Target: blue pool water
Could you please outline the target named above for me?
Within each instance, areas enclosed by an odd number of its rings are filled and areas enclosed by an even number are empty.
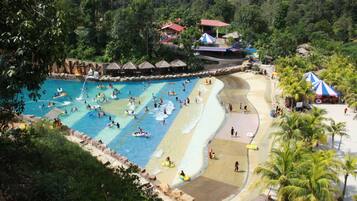
[[[87,95],[83,95],[85,100],[77,100],[81,93],[83,82],[78,81],[50,80],[45,81],[41,89],[41,98],[37,101],[31,101],[24,92],[26,100],[24,114],[31,114],[42,117],[55,107],[67,112],[67,115],[59,116],[63,123],[76,130],[83,132],[91,137],[104,142],[112,149],[125,156],[130,160],[142,167],[145,167],[152,155],[174,121],[180,110],[180,102],[176,100],[176,97],[180,100],[186,99],[191,93],[198,79],[194,78],[184,85],[185,80],[181,79],[160,81],[140,82],[112,83],[113,87],[119,89],[120,93],[115,101],[110,97],[113,91],[109,86],[109,82],[100,82],[107,88],[103,89],[97,88],[98,82],[86,82],[85,86]],[[86,108],[86,104],[94,105],[98,105],[103,108],[110,107],[109,111],[105,109],[107,116],[99,118],[95,110],[90,110]],[[132,133],[138,130],[138,126],[151,134],[150,138],[133,137]],[[95,102],[94,97],[99,93],[104,93],[109,102],[103,103]],[[57,88],[62,88],[67,94],[67,96],[54,99],[53,97],[56,92]],[[131,96],[140,100],[140,104],[137,102],[134,108],[128,105],[128,98]],[[112,127],[108,127],[109,119],[109,115],[116,122],[120,123],[121,128]],[[123,114],[127,108],[134,109],[137,118]],[[163,110],[166,106],[168,113],[165,119],[165,123],[162,122]],[[164,105],[160,108],[155,108],[154,103],[159,103],[161,98]],[[169,96],[168,91],[176,91],[176,96]],[[78,112],[70,112],[73,107],[78,107]],[[54,107],[48,107],[49,102],[55,102]],[[145,107],[149,108],[149,112],[145,111]],[[168,109],[173,106],[175,110]]]

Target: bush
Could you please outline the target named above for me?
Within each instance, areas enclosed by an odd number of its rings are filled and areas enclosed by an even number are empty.
[[[117,174],[106,168],[87,152],[82,150],[79,146],[68,141],[64,137],[65,132],[57,129],[51,129],[47,122],[42,122],[32,127],[27,131],[12,131],[5,136],[0,136],[0,192],[5,198],[5,200],[68,200],[159,200],[156,196],[139,184],[137,176],[132,174],[135,170],[133,167],[126,170],[120,169]]]

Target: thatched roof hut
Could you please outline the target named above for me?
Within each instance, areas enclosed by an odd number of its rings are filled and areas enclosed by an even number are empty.
[[[171,62],[170,63],[171,66],[174,67],[185,67],[188,65],[181,60],[177,59]]]
[[[152,69],[156,67],[152,64],[146,61],[145,61],[137,66],[139,67],[137,68],[142,69]]]
[[[137,70],[137,66],[131,62],[128,62],[122,66],[122,69],[127,70]]]
[[[108,64],[105,69],[108,70],[120,70],[121,68],[122,67],[118,64],[114,62],[109,64]]]
[[[162,60],[158,62],[154,65],[158,68],[168,68],[172,66],[167,62],[168,61],[163,60]]]

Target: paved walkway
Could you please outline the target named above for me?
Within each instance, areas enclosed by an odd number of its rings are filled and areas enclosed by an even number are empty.
[[[257,175],[253,174],[255,168],[262,162],[266,161],[270,152],[272,140],[272,138],[270,138],[272,118],[269,115],[271,109],[272,103],[272,97],[276,95],[276,82],[271,83],[271,82],[268,78],[261,76],[254,75],[247,73],[236,73],[234,75],[243,79],[247,81],[251,88],[250,92],[247,95],[248,100],[251,102],[259,115],[259,128],[255,137],[252,143],[257,144],[260,149],[256,151],[250,150],[248,151],[249,159],[249,165],[248,178],[246,183],[243,189],[241,189],[240,193],[234,197],[229,200],[238,201],[244,201],[259,200],[261,192],[264,190],[256,185],[262,179]]]
[[[256,133],[259,125],[258,115],[254,105],[249,102],[246,97],[247,93],[256,97],[255,103],[260,97],[264,103],[264,92],[266,89],[267,81],[265,77],[248,73],[239,73],[234,75],[219,77],[224,82],[225,86],[219,96],[221,102],[225,105],[232,104],[233,108],[233,112],[227,114],[225,121],[216,135],[209,145],[216,154],[218,160],[209,160],[207,168],[200,177],[188,183],[181,187],[182,190],[191,195],[197,200],[203,200],[207,201],[214,200],[222,200],[233,196],[238,193],[243,186],[247,177],[248,170],[247,151],[246,146],[252,139],[246,136],[246,132]],[[232,126],[238,130],[238,136],[231,137],[230,130]],[[239,160],[240,166],[240,172],[234,172],[234,162]],[[245,113],[240,109],[240,102],[242,106],[247,105],[249,111]],[[246,79],[251,80],[246,82]]]
[[[344,115],[344,108],[346,108],[346,105],[330,104],[323,104],[315,106],[325,109],[328,112],[326,116],[329,118],[333,118],[336,122],[346,122],[346,127],[349,137],[344,138],[342,139],[341,150],[338,154],[342,159],[345,153],[349,152],[357,157],[357,120],[353,120],[353,117],[357,114],[349,110],[347,114],[348,115]],[[352,195],[357,194],[357,178],[350,176],[347,183],[347,189],[345,201],[352,201]],[[335,148],[337,149],[340,139],[337,135],[335,138]],[[341,181],[344,181],[342,176],[340,177]],[[341,188],[342,190],[342,185]]]

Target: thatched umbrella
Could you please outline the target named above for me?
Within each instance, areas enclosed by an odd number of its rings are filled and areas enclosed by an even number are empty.
[[[115,63],[111,63],[107,65],[105,69],[108,70],[120,70],[121,68],[122,67],[118,64],[114,62]]]
[[[122,69],[127,70],[137,70],[137,66],[131,62],[128,62],[122,66]]]
[[[138,65],[138,67],[140,70],[143,69],[152,69],[156,67],[150,63],[146,61],[144,61],[144,62]]]
[[[185,67],[188,65],[181,60],[177,59],[171,62],[170,63],[171,66],[174,67]]]
[[[110,72],[113,76],[114,74],[114,76],[118,74],[118,73],[121,68],[122,67],[118,64],[114,62],[109,64],[105,67],[105,71],[106,73]]]
[[[168,68],[172,66],[167,62],[168,61],[163,60],[162,60],[158,62],[154,65],[158,68]]]

